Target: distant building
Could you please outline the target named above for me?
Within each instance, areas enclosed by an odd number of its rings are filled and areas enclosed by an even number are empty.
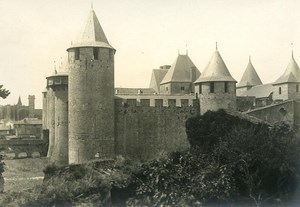
[[[24,138],[29,139],[27,138],[36,139],[41,139],[42,137],[42,121],[41,119],[33,118],[26,118],[22,120],[14,123],[14,127],[16,135],[19,138]]]
[[[25,118],[37,118],[41,119],[42,117],[42,109],[35,109],[35,96],[33,95],[29,95],[28,98],[28,102],[29,102],[28,106],[23,105],[20,96],[16,105],[10,105],[0,106],[0,120],[4,119],[8,121],[17,121],[21,120]]]

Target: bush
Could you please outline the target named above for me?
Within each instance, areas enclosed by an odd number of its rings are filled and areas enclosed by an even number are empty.
[[[188,138],[192,148],[188,151],[171,153],[168,157],[145,164],[141,168],[134,176],[135,191],[136,195],[128,200],[127,205],[156,206],[185,205],[198,206],[209,204],[216,204],[229,205],[240,202],[245,203],[255,202],[256,205],[275,202],[275,197],[287,201],[295,190],[298,172],[294,162],[298,160],[299,140],[294,135],[293,131],[288,125],[281,123],[272,126],[244,116],[240,118],[229,114],[223,110],[216,112],[208,112],[202,116],[195,117],[188,120],[186,124]]]
[[[0,155],[0,193],[3,193],[4,189],[4,179],[3,175],[2,175],[4,171],[4,167],[5,163],[3,161],[3,157],[4,156]]]

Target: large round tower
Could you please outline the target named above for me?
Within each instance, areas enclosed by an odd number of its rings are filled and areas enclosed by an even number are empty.
[[[67,49],[69,62],[69,164],[83,163],[96,157],[103,158],[111,158],[114,154],[114,59],[115,49],[109,44],[95,13],[93,9],[91,9],[86,23],[76,43],[72,44],[70,48]]]
[[[219,52],[216,47],[216,50],[213,55],[211,59],[201,75],[195,82],[195,90],[198,95],[200,103],[200,113],[203,114],[208,110],[215,111],[222,108],[223,109],[236,110],[236,80],[232,78],[232,77]]]

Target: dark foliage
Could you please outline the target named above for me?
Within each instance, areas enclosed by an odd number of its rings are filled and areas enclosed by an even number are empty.
[[[4,167],[5,163],[3,161],[3,155],[0,155],[0,176],[2,176],[2,174],[4,171]]]
[[[242,127],[247,128],[253,125],[250,121],[233,116],[229,115],[223,110],[219,110],[218,112],[214,112],[210,111],[206,112],[205,114],[201,116],[193,117],[187,120],[186,125],[186,131],[188,139],[192,148],[195,147],[200,148],[205,151],[211,151],[211,149],[217,142],[218,144],[219,139],[232,130],[232,129],[236,124]]]
[[[4,99],[9,95],[10,95],[10,94],[9,90],[8,90],[4,88],[3,89],[3,85],[0,85],[0,97]]]
[[[1,194],[4,190],[4,178],[2,174],[4,171],[4,167],[5,163],[3,161],[3,157],[4,156],[0,155],[0,192]]]
[[[140,171],[135,174],[136,195],[128,200],[127,204],[135,206],[136,205],[156,206],[165,205],[199,206],[206,204],[223,205],[242,202],[261,204],[272,204],[278,199],[287,201],[295,190],[297,179],[297,169],[294,162],[298,160],[299,139],[296,139],[293,132],[288,125],[281,123],[271,126],[264,123],[254,122],[227,114],[224,110],[216,112],[208,112],[202,116],[189,119],[186,124],[188,138],[192,147],[190,151],[181,153],[173,153],[168,157],[148,163],[142,166]]]

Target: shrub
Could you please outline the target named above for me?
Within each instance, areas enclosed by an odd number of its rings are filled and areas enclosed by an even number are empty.
[[[297,174],[295,163],[298,159],[299,141],[294,135],[293,131],[286,123],[279,123],[273,126],[249,118],[230,115],[223,110],[216,112],[208,112],[202,116],[195,117],[188,120],[186,124],[188,138],[192,148],[188,151],[172,153],[167,157],[144,164],[141,168],[133,177],[136,195],[127,200],[127,204],[133,206],[168,206],[172,205],[189,206],[199,206],[207,204],[215,204],[230,205],[234,202],[253,202],[257,204],[274,202],[275,198],[286,200],[294,193]]]

